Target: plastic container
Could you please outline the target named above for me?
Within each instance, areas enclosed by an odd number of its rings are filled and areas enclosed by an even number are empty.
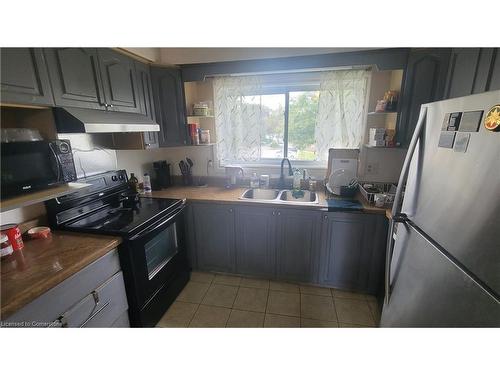
[[[151,185],[151,181],[150,177],[148,173],[145,173],[143,177],[143,184],[144,192],[151,192],[152,190]]]
[[[260,183],[259,182],[259,178],[256,173],[253,173],[250,179],[250,187],[253,188],[259,188]]]
[[[200,144],[209,144],[210,142],[210,131],[208,130],[200,130],[199,134],[200,140],[199,139]]]
[[[261,175],[260,178],[260,187],[264,189],[269,189],[270,183],[270,176],[268,175]]]
[[[293,174],[293,189],[295,190],[299,190],[301,189],[301,185],[300,183],[302,176],[302,172],[301,174],[300,170],[296,169]]]
[[[0,245],[1,243],[0,250],[0,256],[2,257],[7,256],[13,253],[13,248],[11,244],[7,235],[5,234],[1,234],[0,239]]]

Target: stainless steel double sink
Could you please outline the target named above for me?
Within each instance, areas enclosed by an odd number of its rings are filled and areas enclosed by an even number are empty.
[[[246,190],[239,199],[242,200],[252,201],[266,203],[280,203],[294,205],[304,205],[319,204],[318,195],[314,192],[303,190],[299,194],[295,194],[295,198],[292,190],[264,189],[252,188]]]

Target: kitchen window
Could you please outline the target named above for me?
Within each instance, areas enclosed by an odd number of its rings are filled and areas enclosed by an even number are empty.
[[[332,147],[347,148],[359,148],[363,135],[366,111],[367,88],[371,72],[364,69],[350,69],[336,71],[220,77],[214,79],[214,91],[218,157],[221,166],[234,163],[251,165],[273,163],[285,157],[305,165],[324,166],[328,156],[328,149]]]

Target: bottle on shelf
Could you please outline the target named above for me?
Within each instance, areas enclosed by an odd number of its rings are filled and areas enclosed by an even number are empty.
[[[253,173],[250,179],[250,187],[253,188],[259,188],[259,178],[256,173]]]
[[[150,177],[148,173],[145,173],[143,177],[143,184],[144,192],[149,193],[147,192],[151,192],[152,188],[151,187],[151,181]]]
[[[132,191],[138,192],[139,188],[139,182],[137,178],[135,177],[134,173],[132,173],[130,174],[129,183],[130,187],[134,190]]]

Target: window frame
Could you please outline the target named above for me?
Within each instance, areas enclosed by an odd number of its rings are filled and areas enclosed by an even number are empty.
[[[288,144],[289,136],[288,132],[289,128],[289,106],[290,92],[320,91],[320,84],[315,82],[316,83],[310,83],[291,85],[264,85],[262,90],[255,92],[246,92],[244,96],[271,95],[277,95],[281,94],[285,95],[284,121],[283,138],[283,158],[269,158],[261,159],[258,161],[242,161],[234,160],[230,161],[230,164],[236,164],[249,167],[267,167],[280,162],[284,158],[288,158]],[[298,160],[290,160],[297,166],[313,168],[326,168],[326,162],[321,161]]]

